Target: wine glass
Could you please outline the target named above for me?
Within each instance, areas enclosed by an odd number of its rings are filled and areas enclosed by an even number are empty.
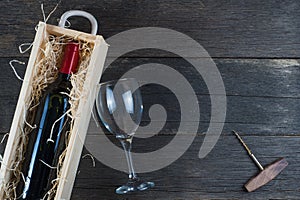
[[[116,189],[116,194],[125,194],[129,192],[140,191],[145,190],[154,186],[154,182],[145,182],[138,178],[134,170],[131,152],[132,141],[134,134],[138,127],[141,121],[143,108],[142,99],[138,84],[136,80],[132,78],[127,78],[114,81],[111,81],[99,84],[97,90],[96,105],[96,109],[101,120],[104,125],[108,131],[115,135],[116,137],[121,143],[124,149],[127,161],[129,173],[129,178],[128,182],[124,185]]]

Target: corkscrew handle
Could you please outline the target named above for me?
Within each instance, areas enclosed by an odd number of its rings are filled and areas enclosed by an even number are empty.
[[[91,25],[91,34],[96,36],[98,28],[98,24],[96,18],[94,16],[87,12],[79,10],[72,10],[65,12],[61,17],[58,26],[63,27],[65,27],[66,20],[70,17],[74,16],[78,16],[86,18],[90,21]]]

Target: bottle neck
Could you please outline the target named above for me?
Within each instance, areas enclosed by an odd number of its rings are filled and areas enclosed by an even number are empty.
[[[69,81],[71,76],[71,74],[68,74],[60,72],[58,75],[58,78],[56,78],[62,81]]]

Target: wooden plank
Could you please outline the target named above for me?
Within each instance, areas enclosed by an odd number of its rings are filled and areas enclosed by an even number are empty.
[[[300,68],[299,60],[295,59],[214,59],[215,62],[221,74],[226,90],[227,95],[234,96],[275,97],[279,97],[296,98],[300,97],[300,82],[299,78],[300,74],[299,66]],[[137,66],[148,63],[160,63],[169,66],[173,68],[186,77],[197,94],[208,94],[207,88],[201,76],[193,66],[183,59],[179,58],[123,58],[115,61],[103,74],[102,81],[105,81],[119,78],[127,71]],[[21,83],[14,75],[8,64],[8,62],[14,58],[0,58],[0,63],[2,72],[0,75],[0,80],[1,96],[17,96],[19,92]],[[23,77],[26,66],[15,64],[17,70],[21,77]],[[155,93],[170,93],[169,91],[160,89]],[[153,93],[153,88],[150,88],[149,91],[145,90],[144,92]],[[146,74],[149,69],[139,69]],[[15,58],[26,62],[27,58]],[[166,78],[173,78],[166,74]]]
[[[142,178],[156,182],[156,187],[152,190],[130,195],[120,196],[114,194],[114,189],[119,185],[126,182],[126,174],[112,169],[104,165],[100,162],[96,160],[96,167],[92,167],[92,162],[89,158],[82,159],[76,181],[72,196],[72,200],[83,199],[90,200],[99,198],[108,199],[204,199],[300,199],[299,193],[295,192],[299,187],[297,178],[300,174],[300,160],[298,144],[300,141],[300,137],[243,136],[244,139],[263,165],[270,163],[280,157],[285,157],[290,164],[282,173],[269,183],[253,193],[247,193],[242,186],[254,175],[258,172],[258,169],[249,157],[244,149],[233,135],[228,136],[222,136],[213,150],[208,156],[201,160],[197,156],[201,144],[204,136],[198,136],[187,152],[178,160],[166,168],[157,171],[144,174],[139,174]],[[172,136],[159,136],[153,138],[155,142],[147,144],[135,141],[133,143],[134,151],[141,149],[147,152],[152,149],[153,145],[158,147]],[[83,154],[88,153],[85,150]]]
[[[229,131],[233,128],[243,126],[243,130],[256,134],[299,134],[300,125],[299,124],[300,116],[298,112],[300,103],[300,82],[299,78],[300,74],[298,60],[272,59],[250,59],[246,60],[242,59],[215,59],[218,67],[222,75],[227,95],[227,117],[225,127],[225,132]],[[146,63],[153,62],[159,62],[173,67],[185,76],[191,84],[197,94],[201,113],[200,117],[201,127],[199,134],[207,129],[210,116],[210,101],[205,83],[192,66],[188,65],[184,60],[171,58],[158,59],[150,58],[126,58],[116,62],[104,73],[102,80],[104,81],[118,78],[125,72],[135,66]],[[0,133],[8,132],[16,104],[21,82],[14,77],[13,73],[8,64],[9,58],[0,58],[0,63],[2,67],[2,72],[0,76],[1,93],[0,106],[1,111],[0,116]],[[176,102],[175,96],[169,91],[161,87],[151,86],[145,86],[142,89],[146,113],[148,108],[155,103],[160,103],[167,109],[169,114],[168,123],[162,132],[168,134],[177,128],[180,117],[179,106]],[[16,65],[22,77],[25,67]],[[143,119],[146,124],[149,118],[146,114]],[[183,95],[187,96],[191,95],[183,92]]]
[[[221,74],[225,87],[227,95],[247,96],[274,97],[291,97],[289,98],[299,97],[300,83],[299,79],[300,73],[299,69],[300,65],[299,60],[295,59],[213,59],[217,66]],[[166,65],[173,68],[184,76],[189,82],[194,89],[195,93],[200,94],[209,94],[206,85],[198,71],[192,65],[182,58],[121,58],[112,63],[110,67],[105,71],[101,80],[105,81],[119,78],[127,71],[140,65],[151,63],[158,63]],[[146,74],[147,74],[150,68],[141,68],[140,70]],[[165,77],[172,80],[172,76],[166,73]],[[169,93],[166,90],[162,90],[161,93]],[[194,58],[198,60],[202,58]],[[153,93],[152,89],[149,93]]]
[[[229,131],[242,125],[245,131],[249,131],[253,134],[281,135],[283,134],[290,135],[299,134],[300,125],[299,124],[300,116],[297,111],[300,104],[300,99],[278,98],[243,97],[235,96],[227,96],[227,114],[225,127],[225,131]],[[154,103],[160,103],[167,109],[168,113],[167,123],[161,133],[169,134],[178,128],[180,120],[180,106],[172,107],[172,106],[175,99],[168,96],[159,94],[159,95],[151,95],[144,96],[145,108],[142,125],[146,125],[149,123],[148,108]],[[200,125],[201,129],[197,130],[200,134],[207,129],[210,118],[210,105],[209,96],[200,96],[197,97],[200,101]],[[9,132],[9,123],[11,120],[12,113],[9,115],[0,114],[0,116],[6,124],[1,123],[2,133]],[[186,119],[188,120],[183,122],[186,124],[187,132],[189,131],[189,127],[195,119]],[[160,117],[155,119],[154,123],[160,124],[166,118]],[[5,112],[13,111],[13,109],[3,108]],[[9,107],[11,105],[6,103],[5,107]],[[185,112],[193,112],[193,110],[188,110]]]
[[[291,60],[281,59],[214,59],[221,74],[228,95],[277,97],[289,97],[291,98],[300,97],[299,92],[300,86],[298,78],[299,76],[299,60],[289,59]],[[164,64],[173,68],[186,77],[197,94],[208,94],[208,92],[204,82],[199,74],[194,67],[182,59],[160,58],[161,59],[147,58],[142,59],[136,58],[125,58],[115,62],[103,73],[102,81],[117,79],[125,72],[139,65],[152,62]],[[14,94],[18,94],[20,85],[21,84],[15,77],[12,71],[9,67],[8,63],[12,58],[0,58],[3,72],[0,76],[3,83],[11,82],[7,85],[1,84],[2,95]],[[16,64],[16,68],[22,78],[24,73],[25,67]],[[146,74],[149,69],[140,69]],[[173,78],[166,74],[166,78]],[[21,59],[22,61],[26,61],[26,59]],[[165,93],[169,91],[161,91]],[[117,67],[121,65],[123,67]]]
[[[151,26],[169,28],[182,32],[191,37],[204,46],[213,57],[266,57],[270,58],[279,57],[299,57],[300,48],[298,44],[300,43],[299,37],[300,33],[299,12],[300,4],[298,0],[276,1],[269,0],[263,1],[256,0],[250,1],[242,0],[224,1],[195,0],[185,1],[177,1],[159,0],[154,3],[145,0],[136,2],[124,1],[96,1],[74,0],[71,4],[64,0],[48,22],[52,24],[57,24],[57,20],[64,11],[71,9],[81,9],[90,12],[99,20],[100,26],[99,33],[107,38],[120,32],[134,28]],[[18,56],[17,50],[12,50],[21,43],[33,41],[32,40],[35,33],[34,28],[38,21],[43,20],[39,2],[32,0],[17,0],[15,1],[1,1],[0,6],[0,14],[1,20],[0,25],[1,33],[0,42],[1,44],[0,55],[7,57],[12,56]],[[72,26],[81,30],[89,31],[89,25],[86,21],[77,19],[71,20]],[[46,14],[48,14],[55,5],[57,1],[43,1]],[[149,56],[165,56],[165,54],[157,53],[151,51],[146,54]],[[145,53],[139,54],[135,56],[145,56]],[[6,50],[11,48],[11,52]]]
[[[47,26],[46,27],[49,34],[52,34],[56,36],[61,36],[68,35],[70,37],[75,38],[82,41],[92,43],[98,38],[98,40],[100,36],[97,36],[93,35],[83,32],[79,32],[71,29],[67,29],[60,27],[52,25],[47,24]],[[101,39],[103,40],[102,36]]]
[[[165,169],[158,173],[154,172],[154,176],[149,173],[141,176],[145,178],[147,177],[152,180],[159,181],[160,185],[151,192],[132,195],[126,197],[131,199],[147,198],[152,199],[168,199],[166,195],[170,195],[169,199],[174,199],[178,194],[183,199],[191,198],[224,198],[233,195],[238,198],[240,196],[245,198],[249,195],[244,194],[240,184],[244,183],[243,177],[247,178],[246,175],[237,179],[231,179],[226,176],[222,178],[224,169],[227,174],[229,165],[220,164],[225,162],[224,157],[231,155],[230,161],[236,159],[240,161],[235,165],[230,173],[234,176],[238,173],[245,173],[245,168],[250,168],[249,176],[255,169],[245,153],[234,138],[223,137],[219,143],[221,147],[218,144],[216,151],[212,157],[208,156],[208,160],[197,162],[196,152],[201,143],[201,138],[195,139],[196,143],[192,147],[182,159],[175,162],[172,166]],[[102,165],[98,161],[93,169],[91,160],[87,159],[83,159],[79,174],[72,199],[77,199],[81,198],[88,199],[93,199],[100,196],[106,199],[120,199],[127,198],[113,195],[113,189],[118,186],[120,180],[126,180],[126,175],[115,171]],[[256,153],[260,156],[259,151],[273,147],[275,151],[271,155],[264,154],[268,157],[258,156],[264,161],[265,159],[272,160],[274,155],[278,154],[283,155],[288,154],[293,155],[292,159],[297,159],[293,163],[293,169],[297,169],[299,158],[293,157],[299,155],[296,151],[292,154],[291,140],[297,143],[298,139],[292,138],[280,142],[272,137],[246,137],[247,143],[253,147],[260,148]],[[257,199],[260,195],[264,196],[269,190],[274,191],[274,187],[278,187],[279,192],[285,192],[284,195],[291,194],[291,191],[285,191],[287,184],[282,189],[282,181],[290,180],[290,176],[296,176],[300,173],[296,170],[284,172],[289,177],[281,177],[272,184],[263,189],[258,194],[250,196],[249,199],[253,198]],[[145,150],[149,150],[150,145],[146,146],[141,143],[134,142],[135,151],[140,148],[144,148]],[[217,171],[216,175],[217,179],[213,180],[206,178],[215,170]],[[183,178],[189,179],[183,182],[182,189],[171,184],[178,182],[182,183]],[[166,137],[157,137],[155,144],[163,143],[161,141],[168,140]],[[214,160],[219,160],[216,167],[212,168]],[[188,180],[198,184],[199,185],[190,185]],[[227,148],[229,152],[222,153],[223,148]],[[272,198],[277,194],[275,189],[275,194],[271,195],[266,196]],[[240,167],[241,172],[232,170]],[[281,153],[282,149],[288,146],[289,148]],[[223,197],[222,192],[218,193],[220,190],[227,194]],[[296,198],[299,197],[295,194],[290,196]],[[205,192],[208,187],[209,195]],[[182,168],[184,173],[179,173]],[[234,191],[229,188],[234,186]],[[257,143],[258,139],[262,139],[259,143]],[[282,143],[287,146],[281,147]],[[166,176],[161,177],[161,173]],[[197,188],[202,188],[199,192]],[[212,190],[217,190],[215,194]],[[209,169],[213,169],[210,173]],[[173,173],[178,175],[172,175]],[[230,183],[230,185],[225,184]]]

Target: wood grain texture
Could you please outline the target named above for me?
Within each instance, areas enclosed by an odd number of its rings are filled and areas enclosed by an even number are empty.
[[[222,75],[227,95],[227,115],[225,127],[225,131],[227,132],[242,126],[244,131],[250,134],[264,134],[269,135],[286,134],[291,135],[299,134],[300,125],[298,122],[300,119],[300,115],[298,111],[300,104],[300,98],[299,94],[300,88],[300,73],[298,60],[274,59],[214,59]],[[209,95],[206,85],[199,74],[195,72],[195,69],[182,59],[168,58],[125,58],[116,61],[104,72],[102,80],[104,81],[119,78],[127,71],[136,66],[146,63],[152,62],[165,64],[172,67],[185,76],[193,88],[198,98],[200,109],[200,120],[202,124],[199,134],[205,131],[210,118],[210,111],[211,107]],[[21,83],[14,75],[8,64],[9,58],[0,58],[0,63],[2,67],[2,71],[0,83],[2,94],[0,120],[0,133],[8,132],[19,92]],[[143,120],[146,124],[150,120],[147,114],[150,106],[156,103],[162,104],[168,110],[168,123],[162,132],[169,134],[175,130],[180,120],[179,106],[172,92],[162,87],[148,85],[142,88],[144,102],[146,111]],[[24,71],[24,66],[15,65],[22,77]],[[183,94],[187,96],[194,94]]]
[[[92,13],[99,20],[100,26],[99,32],[106,38],[122,31],[134,28],[150,26],[163,27],[173,29],[184,33],[191,37],[204,46],[213,57],[267,57],[272,58],[276,57],[280,58],[285,57],[299,57],[300,49],[299,45],[300,41],[299,36],[300,32],[299,11],[300,4],[297,0],[275,1],[270,0],[262,1],[256,0],[250,1],[244,0],[222,1],[201,0],[177,1],[159,0],[154,3],[146,0],[138,1],[121,1],[115,0],[95,1],[75,0],[70,3],[70,1],[65,0],[52,16],[48,23],[56,24],[59,17],[65,11],[71,9],[82,9]],[[14,47],[22,43],[31,41],[35,33],[34,28],[38,21],[43,19],[39,1],[33,0],[18,0],[14,1],[1,1],[0,6],[0,15],[1,45],[0,54],[6,57],[19,55]],[[73,27],[85,30],[89,30],[88,24],[85,20],[71,20]],[[55,5],[57,1],[43,1],[46,14],[48,14]],[[156,54],[152,52],[147,55],[164,57],[164,54]],[[137,52],[136,56],[146,56]],[[6,49],[12,49],[7,52]]]
[[[101,198],[109,200],[122,199],[138,200],[139,199],[156,199],[160,200],[167,199],[251,199],[299,199],[299,185],[296,178],[300,175],[299,166],[300,161],[298,144],[300,137],[247,136],[243,137],[247,143],[251,148],[263,165],[270,163],[280,156],[285,157],[289,163],[289,166],[271,182],[253,193],[248,193],[244,190],[243,186],[248,179],[257,173],[257,168],[251,160],[237,139],[231,135],[225,136],[223,135],[213,150],[205,159],[198,159],[198,152],[203,140],[203,136],[197,136],[189,149],[182,157],[166,168],[151,173],[139,174],[142,178],[156,182],[156,187],[152,190],[136,194],[121,196],[114,194],[114,189],[118,186],[126,181],[127,174],[112,169],[97,161],[94,168],[92,162],[88,157],[82,159],[72,197],[72,200],[77,200],[82,199],[91,200]],[[133,141],[133,151],[135,152],[142,147],[145,151],[152,150],[153,143],[158,145],[168,140],[170,136],[158,136],[153,138],[154,142],[147,145],[142,142]],[[83,154],[88,153],[85,150]]]
[[[118,199],[138,200],[143,199],[173,200],[190,199],[300,199],[299,189],[300,163],[299,141],[300,119],[299,109],[300,103],[300,65],[298,60],[300,53],[300,25],[299,16],[300,2],[295,0],[278,1],[238,0],[227,1],[199,0],[179,1],[159,0],[154,3],[146,0],[136,1],[103,0],[105,1],[64,0],[49,20],[49,24],[57,24],[57,19],[65,11],[71,9],[81,9],[92,13],[99,21],[99,33],[108,38],[122,31],[140,27],[154,26],[174,29],[188,35],[202,45],[214,59],[223,79],[227,96],[227,116],[222,136],[213,151],[204,159],[200,160],[198,154],[210,117],[210,101],[207,88],[203,80],[193,67],[177,55],[162,51],[148,49],[129,53],[116,60],[104,74],[102,81],[119,78],[128,70],[138,65],[153,62],[171,66],[185,76],[192,86],[198,98],[201,114],[196,138],[187,152],[170,166],[161,170],[141,175],[141,177],[156,182],[156,187],[152,190],[131,195],[119,196],[114,194],[114,189],[126,180],[126,174],[114,170],[97,161],[95,169],[90,159],[86,158],[82,159],[71,200]],[[31,42],[35,34],[34,26],[43,19],[40,7],[40,1],[32,0],[0,1],[0,70],[0,138],[9,130],[21,84],[15,77],[8,64],[9,60],[16,58],[26,62],[29,54],[19,54],[17,47],[22,43]],[[177,132],[180,114],[172,93],[164,88],[152,85],[142,87],[146,110],[155,103],[161,103],[168,112],[167,122],[159,133],[148,139],[135,139],[133,150],[137,152],[156,150],[169,143]],[[289,166],[270,183],[249,195],[243,187],[244,183],[257,173],[257,169],[238,142],[230,132],[234,129],[239,131],[254,153],[263,165],[271,162],[281,156],[287,159]],[[72,27],[86,31],[90,30],[87,20],[71,19]],[[103,128],[96,128],[92,123],[88,137],[96,137]],[[55,6],[56,1],[43,1],[46,14]],[[15,66],[22,77],[26,68],[22,65]],[[150,119],[145,113],[142,124],[147,125]],[[5,143],[0,145],[0,153],[4,150]],[[189,137],[190,133],[188,129],[184,134]],[[187,128],[190,122],[186,121]],[[85,149],[83,154],[88,153]],[[119,144],[111,138],[114,143]]]

